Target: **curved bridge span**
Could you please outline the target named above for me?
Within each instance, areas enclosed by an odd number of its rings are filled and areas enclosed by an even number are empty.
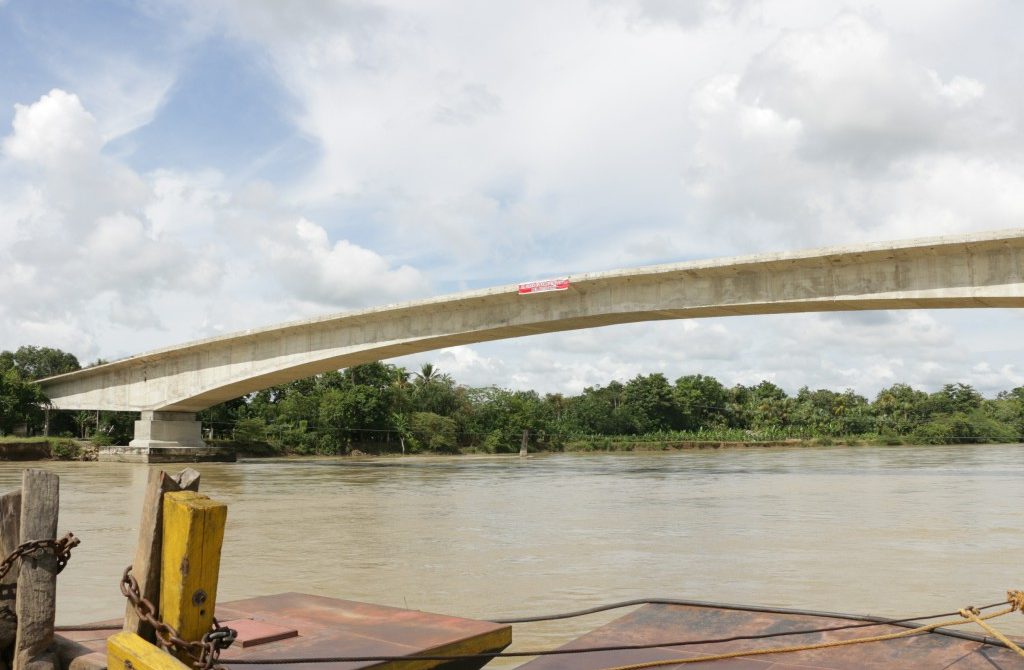
[[[725,316],[850,310],[1024,307],[1024,228],[985,233],[670,264],[569,276],[569,289],[520,296],[517,284],[335,315],[227,335],[155,351],[40,381],[55,408],[142,411],[144,419],[136,424],[136,441],[186,443],[178,433],[194,421],[193,412],[270,386],[353,365],[446,347],[536,334],[643,321]],[[138,434],[147,422],[155,433],[145,438]]]

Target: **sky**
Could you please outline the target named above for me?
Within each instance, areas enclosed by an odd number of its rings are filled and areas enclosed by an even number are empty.
[[[262,325],[471,289],[576,273],[763,252],[1024,227],[1024,39],[1024,4],[1010,1],[558,0],[512,2],[252,0],[0,1],[0,350],[28,344],[62,348],[88,363]],[[897,381],[930,391],[950,382],[970,383],[989,396],[1024,384],[1022,310],[932,310],[760,316],[634,324],[444,349],[393,361],[413,369],[428,360],[463,384],[567,393],[652,372],[713,375],[727,385],[773,381],[792,393],[800,387],[853,389],[870,397]]]

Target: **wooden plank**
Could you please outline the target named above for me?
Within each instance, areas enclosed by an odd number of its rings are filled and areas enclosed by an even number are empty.
[[[191,670],[188,666],[149,642],[130,632],[120,632],[110,637],[107,641],[107,670]]]
[[[16,596],[18,575],[20,574],[20,561],[15,561],[6,575],[0,582],[0,650],[5,650],[14,643],[16,635]],[[0,554],[6,558],[16,550],[20,542],[21,491],[19,489],[0,496]],[[6,663],[0,663],[0,669],[5,668]]]
[[[139,585],[140,594],[154,605],[159,612],[161,551],[162,545],[163,494],[183,490],[198,491],[200,477],[198,471],[187,468],[173,477],[161,470],[150,470],[140,523],[135,556],[132,565],[132,573]],[[137,634],[146,641],[155,642],[155,634],[152,627],[141,620],[129,602],[126,606],[123,630]]]
[[[182,638],[189,641],[198,641],[210,629],[214,614],[219,573],[220,557],[227,512],[227,506],[194,492],[185,491],[165,494],[163,508],[163,537],[160,599],[162,620],[177,630]]]
[[[16,612],[18,619],[13,664],[14,670],[43,670],[55,667],[55,657],[53,653],[57,563],[55,552],[43,550],[23,558],[17,586]],[[33,540],[56,540],[59,505],[59,477],[51,472],[35,469],[28,469],[23,472],[20,529],[21,543]]]

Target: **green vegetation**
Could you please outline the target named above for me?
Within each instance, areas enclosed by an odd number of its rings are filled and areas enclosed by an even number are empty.
[[[0,350],[0,436],[16,433],[38,435],[44,433],[47,415],[44,409],[46,400],[35,380],[79,370],[81,366],[74,355],[54,348],[30,346],[22,346],[14,352]],[[49,433],[54,436],[88,438],[97,444],[122,444],[131,439],[135,416],[129,413],[107,412],[76,412],[50,411],[49,416]],[[105,361],[99,360],[92,365],[100,364]]]
[[[276,386],[211,408],[199,413],[208,439],[229,443],[248,454],[344,454],[357,449],[365,453],[507,453],[519,451],[524,429],[528,434],[530,451],[664,449],[723,443],[783,443],[792,439],[814,443],[933,444],[1021,441],[1024,434],[1024,386],[987,399],[970,386],[954,382],[931,394],[900,383],[881,390],[872,401],[851,391],[801,388],[793,397],[768,380],[753,386],[726,387],[710,375],[686,375],[672,382],[659,372],[587,388],[577,396],[463,386],[429,363],[414,373],[392,364],[372,363]],[[54,349],[23,347],[16,352],[0,352],[0,431],[5,435],[21,425],[30,435],[41,432],[43,420],[39,390],[30,380],[78,368],[74,357]],[[125,444],[131,437],[133,414],[106,412],[50,412],[51,434],[89,437],[98,444]]]
[[[9,444],[49,444],[52,438],[42,436],[24,437],[10,435],[5,436],[0,436],[0,445]]]
[[[583,451],[681,448],[735,443],[782,444],[795,440],[812,444],[874,444],[1016,442],[1024,435],[1024,386],[987,400],[966,384],[950,384],[931,394],[898,383],[881,391],[873,402],[849,390],[841,392],[802,388],[793,397],[771,382],[728,388],[711,376],[687,375],[672,383],[660,372],[586,389],[576,396],[462,386],[430,364],[413,373],[395,365],[373,363],[268,389],[205,411],[200,416],[213,433],[238,445],[263,445],[264,453],[338,454],[356,450],[366,453],[508,453],[518,451],[524,430],[528,431],[530,449]]]
[[[76,460],[80,458],[82,454],[82,447],[70,439],[59,439],[51,441],[50,446],[52,457],[58,460]]]

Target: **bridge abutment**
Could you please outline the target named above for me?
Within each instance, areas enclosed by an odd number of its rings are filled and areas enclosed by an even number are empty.
[[[201,422],[197,421],[194,413],[178,412],[142,411],[140,419],[135,422],[134,439],[126,446],[101,447],[98,458],[102,461],[142,462],[152,463],[218,461],[234,461],[237,457],[232,449],[207,445],[202,439]]]

